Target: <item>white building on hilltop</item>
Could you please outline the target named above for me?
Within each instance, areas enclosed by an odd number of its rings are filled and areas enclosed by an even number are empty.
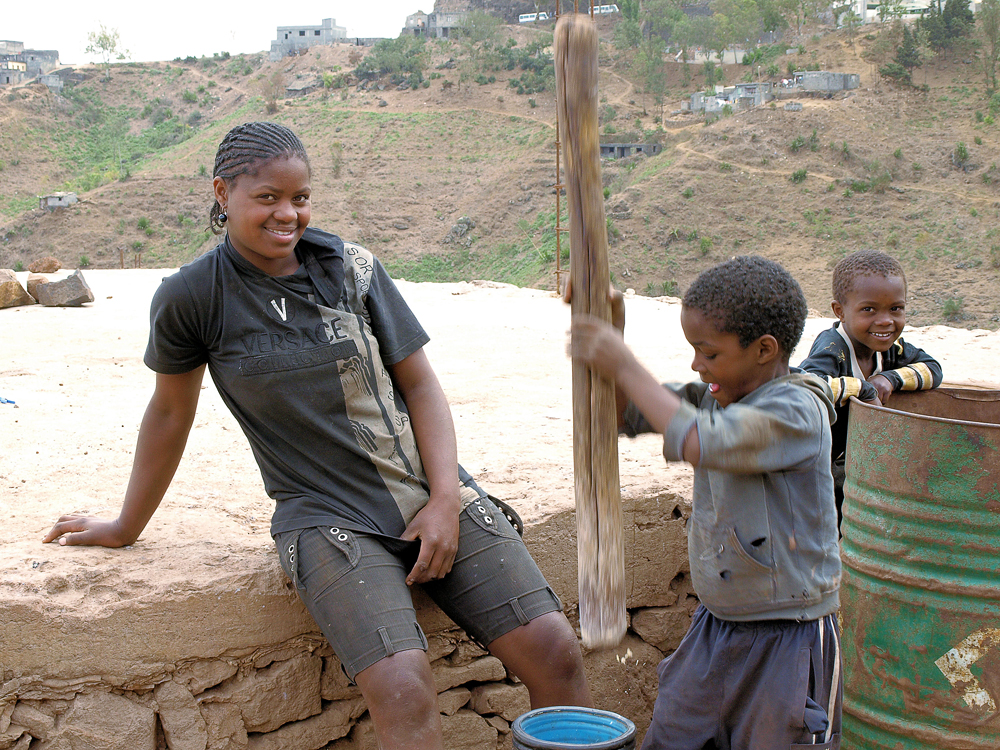
[[[316,45],[330,45],[337,41],[346,39],[346,27],[337,26],[333,18],[323,19],[321,26],[313,26],[277,27],[277,38],[271,42],[269,60],[277,61],[287,56]]]
[[[876,23],[882,20],[879,15],[879,9],[882,4],[881,0],[852,0],[851,7],[863,23]],[[925,14],[935,0],[902,0],[899,10],[900,16],[903,20],[914,20]],[[969,9],[974,13],[978,13],[980,8],[980,0],[970,0]],[[944,8],[944,0],[941,0],[941,7]]]

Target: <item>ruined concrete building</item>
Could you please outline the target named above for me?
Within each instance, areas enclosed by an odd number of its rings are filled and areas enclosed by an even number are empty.
[[[437,11],[430,13],[419,11],[407,17],[402,33],[408,35],[429,38],[448,38],[454,35],[455,30],[460,26],[465,18],[469,15],[469,11]]]
[[[47,73],[60,65],[58,50],[43,50],[25,49],[23,42],[10,40],[0,40],[0,85],[14,85],[37,78]]]
[[[329,45],[346,39],[348,29],[336,25],[335,19],[327,18],[318,26],[299,26],[277,27],[277,38],[271,42],[269,60],[277,61],[288,55],[319,45]]]
[[[832,93],[844,90],[849,90],[858,88],[860,84],[860,74],[834,72],[830,71],[802,71],[793,73],[793,86],[797,87],[806,92]]]

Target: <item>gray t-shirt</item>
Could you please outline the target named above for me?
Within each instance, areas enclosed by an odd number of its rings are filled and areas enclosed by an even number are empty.
[[[429,340],[383,267],[368,250],[318,230],[307,229],[295,251],[304,264],[291,276],[270,277],[243,258],[227,240],[163,281],[152,300],[150,336],[144,362],[157,373],[181,374],[206,363],[220,395],[245,432],[259,466],[268,495],[277,501],[270,533],[330,524],[396,538],[428,500],[427,484],[408,415],[387,368],[420,349]]]

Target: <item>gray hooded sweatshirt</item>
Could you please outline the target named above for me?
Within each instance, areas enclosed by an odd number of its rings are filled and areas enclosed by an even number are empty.
[[[720,408],[705,383],[666,386],[682,397],[681,409],[668,426],[664,438],[664,457],[669,461],[681,461],[684,438],[695,424],[702,454],[694,474],[693,513],[688,522],[688,550],[694,588],[704,606],[719,619],[735,621],[774,620],[814,620],[838,610],[841,567],[830,460],[831,424],[836,418],[829,384],[811,375],[795,372],[764,384],[734,404]],[[625,412],[625,434],[653,431],[632,403]]]

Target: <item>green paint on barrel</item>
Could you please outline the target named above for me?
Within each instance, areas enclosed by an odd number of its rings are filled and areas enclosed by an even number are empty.
[[[997,750],[1000,746],[1000,392],[943,389],[915,394],[894,394],[886,409],[853,401],[849,427],[842,552],[844,567],[841,616],[845,682],[843,745],[844,750]]]

